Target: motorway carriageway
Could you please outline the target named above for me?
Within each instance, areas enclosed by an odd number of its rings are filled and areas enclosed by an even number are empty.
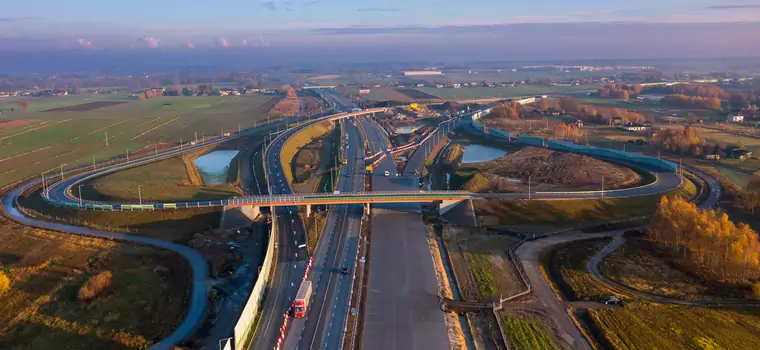
[[[343,334],[349,310],[349,297],[352,286],[352,276],[355,270],[345,275],[339,272],[342,265],[348,266],[353,270],[358,247],[363,205],[331,205],[328,210],[327,220],[320,236],[309,278],[313,284],[313,293],[306,317],[302,319],[290,319],[289,330],[282,349],[338,349],[342,347]],[[349,147],[342,152],[348,163],[340,169],[338,188],[341,192],[361,191],[364,186],[363,157],[358,129],[351,121],[343,121],[343,134],[347,136]]]

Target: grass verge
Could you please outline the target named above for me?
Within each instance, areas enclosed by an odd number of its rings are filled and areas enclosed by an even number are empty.
[[[554,335],[550,324],[539,316],[526,313],[513,313],[509,314],[501,312],[502,324],[504,331],[504,336],[513,349],[554,349],[559,350],[560,347]]]
[[[0,297],[0,348],[71,349],[143,349],[168,335],[181,321],[184,316],[190,285],[189,279],[190,271],[184,260],[175,254],[157,249],[100,239],[82,237],[18,226],[0,218],[0,263],[11,279],[11,289]],[[89,301],[82,301],[77,298],[78,291],[89,278],[108,271],[112,272],[112,284]]]
[[[479,226],[516,225],[551,225],[557,227],[573,227],[629,218],[652,215],[663,193],[651,195],[622,198],[611,198],[580,200],[501,200],[481,199],[473,201],[479,221]],[[688,198],[693,198],[698,192],[693,182],[687,180],[684,186],[663,194],[667,196],[679,195]]]
[[[295,170],[293,166],[294,159],[298,150],[314,140],[328,133],[334,126],[334,122],[328,121],[323,121],[307,127],[295,134],[291,136],[283,146],[280,153],[281,159],[281,164],[289,164],[288,168],[284,169],[286,178],[292,185],[294,179],[294,174]]]

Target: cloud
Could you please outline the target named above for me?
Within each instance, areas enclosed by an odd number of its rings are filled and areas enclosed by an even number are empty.
[[[743,9],[760,9],[760,4],[732,4],[730,5],[716,5],[707,7],[708,9],[713,10],[722,10]]]
[[[194,49],[195,47],[196,46],[192,43],[187,43],[187,48],[190,49]]]
[[[80,39],[77,40],[79,46],[88,48],[92,47],[92,40],[80,38]]]
[[[141,37],[143,38],[138,38],[136,41],[137,44],[147,48],[158,48],[161,40],[160,38],[152,37]]]
[[[229,43],[228,42],[225,38],[220,37],[215,40],[215,42],[216,46],[222,48],[227,48],[229,47]]]
[[[276,11],[277,9],[277,3],[274,1],[266,1],[261,3],[267,9],[271,11]]]
[[[375,7],[371,7],[369,8],[360,8],[356,10],[359,12],[400,12],[401,10],[397,8],[385,8]]]
[[[241,45],[244,47],[247,47],[248,45],[248,43],[246,39],[244,39],[241,41]]]
[[[38,20],[42,18],[38,17],[6,17],[0,16],[0,23],[5,22],[18,22],[25,21]]]

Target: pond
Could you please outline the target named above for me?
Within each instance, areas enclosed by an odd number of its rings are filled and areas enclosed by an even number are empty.
[[[399,134],[410,134],[421,128],[424,125],[416,124],[408,124],[410,125],[398,126],[394,127],[396,132]]]
[[[500,149],[477,144],[471,144],[466,146],[465,144],[462,157],[462,163],[476,163],[488,161],[501,157],[507,154],[507,152]]]
[[[232,159],[238,154],[238,150],[218,150],[206,154],[195,159],[194,162],[202,178],[202,180],[205,185],[213,185],[226,184],[228,173]]]

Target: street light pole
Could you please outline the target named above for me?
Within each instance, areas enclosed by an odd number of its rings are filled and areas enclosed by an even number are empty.
[[[604,176],[602,176],[601,183],[601,197],[604,198]]]
[[[139,204],[142,205],[141,190],[142,185],[138,185],[138,192]]]
[[[79,207],[81,208],[83,206],[83,202],[82,198],[81,189],[83,185],[78,185],[79,199]]]

